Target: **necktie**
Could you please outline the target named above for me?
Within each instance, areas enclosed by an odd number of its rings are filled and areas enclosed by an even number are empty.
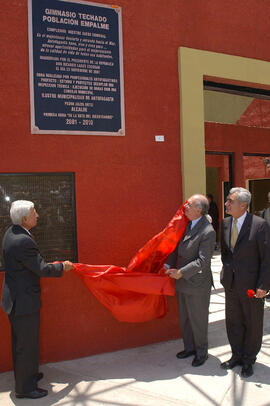
[[[192,222],[190,221],[187,225],[184,235],[187,235],[191,230],[191,228]]]
[[[185,230],[181,238],[182,242],[183,240],[184,242],[185,238],[190,231],[191,222],[190,221],[187,225]]]
[[[238,219],[234,219],[233,222],[233,226],[231,236],[231,247],[233,251],[234,248],[238,237],[237,220]]]

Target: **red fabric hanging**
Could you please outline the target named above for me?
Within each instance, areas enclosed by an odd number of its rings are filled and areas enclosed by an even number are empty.
[[[110,265],[89,265],[77,263],[73,272],[79,276],[87,287],[95,296],[113,315],[118,321],[133,322],[142,322],[157,318],[163,317],[167,312],[167,301],[165,295],[174,296],[174,282],[170,277],[164,274],[163,266],[166,258],[173,251],[181,237],[186,227],[188,220],[184,213],[184,205],[182,205],[168,224],[163,230],[144,245],[135,255],[131,260],[127,268]]]

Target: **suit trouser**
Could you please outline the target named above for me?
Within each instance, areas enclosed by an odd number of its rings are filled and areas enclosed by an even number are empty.
[[[208,350],[208,320],[210,297],[210,291],[202,294],[189,294],[177,292],[178,306],[181,329],[184,343],[184,347],[186,351],[191,351],[195,350],[198,357],[202,357],[206,355]]]
[[[15,379],[15,389],[16,393],[28,393],[36,389],[37,385],[37,381],[36,378],[38,373],[39,359],[39,339],[40,317],[40,311],[31,314],[23,315],[14,315],[14,309],[9,316],[9,320],[11,325],[12,347],[13,366]]]
[[[242,358],[245,363],[255,363],[257,354],[260,350],[262,341],[263,331],[264,299],[249,298],[245,290],[240,293],[235,286],[230,290],[225,290],[226,298],[226,304],[225,308],[226,314],[226,326],[228,338],[233,354]]]

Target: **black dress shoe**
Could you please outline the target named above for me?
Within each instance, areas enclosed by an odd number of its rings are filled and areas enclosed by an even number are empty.
[[[243,364],[243,366],[241,372],[241,376],[245,378],[247,378],[253,375],[253,369],[252,364]]]
[[[208,355],[206,355],[202,357],[197,357],[196,355],[192,362],[192,366],[197,367],[204,364],[207,359],[208,359]]]
[[[176,357],[180,359],[183,359],[196,354],[196,351],[195,350],[191,351],[187,351],[185,350],[183,351],[182,351],[176,354]]]
[[[37,388],[36,389],[28,393],[15,393],[16,398],[25,398],[36,399],[47,396],[48,395],[48,391],[43,389]]]
[[[36,380],[37,382],[41,380],[44,376],[45,375],[41,372],[40,371],[37,375]]]
[[[242,362],[240,358],[235,356],[232,356],[229,360],[222,363],[221,363],[220,367],[223,369],[232,369],[236,366],[238,365],[242,365]]]

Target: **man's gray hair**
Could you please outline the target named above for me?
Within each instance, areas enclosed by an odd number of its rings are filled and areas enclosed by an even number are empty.
[[[196,195],[196,202],[195,200],[194,206],[197,208],[201,208],[201,215],[204,215],[208,213],[209,207],[209,203],[206,197],[202,195]]]
[[[237,200],[239,201],[247,204],[247,206],[249,206],[251,199],[251,194],[247,189],[240,187],[235,187],[231,189],[230,188],[229,194],[237,193]]]
[[[21,225],[22,223],[22,218],[29,215],[31,208],[34,208],[34,203],[30,201],[22,200],[16,200],[18,201],[14,201],[11,205],[10,212],[10,217],[12,221],[13,224]]]
[[[267,197],[268,195],[268,199],[270,199],[270,193],[269,191]]]

